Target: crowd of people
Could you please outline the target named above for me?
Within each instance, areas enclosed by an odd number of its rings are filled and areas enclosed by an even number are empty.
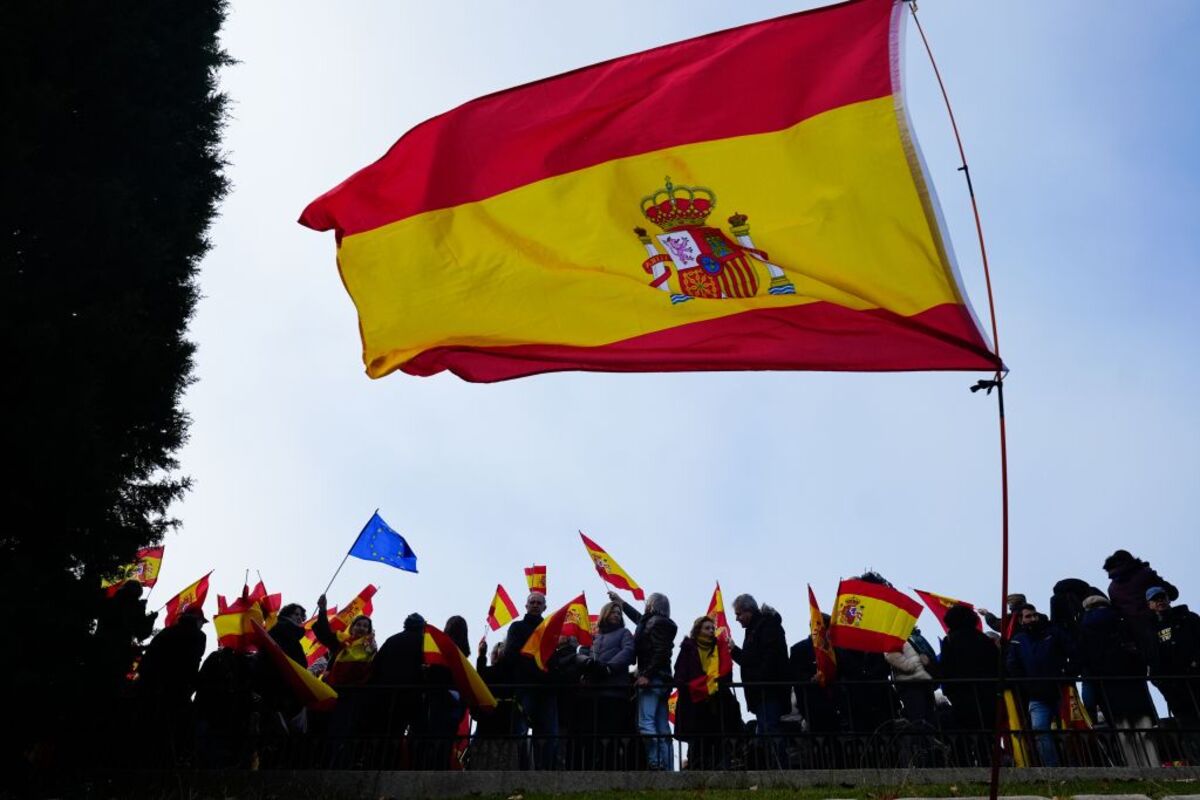
[[[205,618],[200,609],[186,609],[177,622],[149,638],[153,622],[134,582],[108,600],[94,635],[110,691],[139,708],[148,720],[139,759],[207,767],[304,766],[393,769],[676,769],[706,769],[858,766],[887,757],[932,765],[984,766],[997,757],[1012,765],[1200,763],[1200,617],[1176,602],[1180,593],[1145,562],[1120,549],[1106,560],[1107,591],[1075,578],[1057,583],[1045,614],[1019,594],[1009,595],[1004,618],[963,604],[948,609],[938,649],[917,628],[897,652],[881,653],[835,648],[836,675],[825,675],[811,634],[790,645],[779,612],[747,593],[735,597],[731,609],[741,634],[718,627],[718,619],[701,615],[681,632],[665,594],[651,593],[640,610],[613,593],[595,621],[589,646],[563,635],[544,669],[521,651],[547,615],[545,595],[532,591],[501,643],[471,647],[466,619],[452,616],[441,629],[475,665],[497,701],[495,708],[473,708],[447,667],[425,659],[425,619],[415,612],[405,619],[402,631],[379,641],[369,616],[359,616],[342,632],[329,628],[324,596],[317,599],[314,632],[328,654],[311,666],[301,644],[308,612],[299,604],[284,605],[268,635],[290,659],[319,675],[339,693],[333,709],[306,709],[271,662],[241,648],[220,647],[206,658]],[[1148,687],[1160,690],[1167,713],[1160,716]],[[860,580],[886,584],[884,577],[869,571]],[[139,655],[136,671],[129,672],[130,655]],[[1007,691],[999,692],[1000,662]]]

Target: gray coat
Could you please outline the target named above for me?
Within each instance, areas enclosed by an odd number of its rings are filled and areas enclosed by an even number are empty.
[[[589,671],[586,683],[593,686],[602,687],[601,696],[615,696],[628,693],[631,684],[629,670],[635,659],[635,651],[633,635],[628,629],[622,627],[616,630],[598,633],[594,638],[591,651],[595,666],[605,668]]]

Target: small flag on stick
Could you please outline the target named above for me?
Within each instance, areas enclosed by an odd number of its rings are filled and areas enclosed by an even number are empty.
[[[487,622],[492,631],[496,631],[516,618],[518,614],[517,608],[509,595],[502,585],[498,584],[487,615]]]
[[[205,601],[209,587],[210,572],[181,591],[167,602],[165,606],[166,612],[164,627],[169,627],[174,624],[185,609],[193,607],[201,609]]]
[[[137,581],[147,589],[153,588],[157,582],[165,547],[161,546],[140,549],[136,554],[134,562],[120,568],[117,575],[111,580],[101,580],[101,586],[108,597],[114,596],[121,587],[130,581]]]
[[[547,592],[547,567],[544,565],[533,565],[524,569],[525,576],[528,588],[530,592],[541,592],[544,596]]]
[[[611,556],[606,550],[580,531],[580,535],[584,545],[600,577],[606,582],[617,588],[631,592],[636,599],[644,601],[644,592],[632,578]]]

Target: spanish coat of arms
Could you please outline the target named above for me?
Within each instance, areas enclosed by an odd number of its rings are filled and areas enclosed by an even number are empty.
[[[776,295],[795,294],[795,288],[781,267],[771,262],[765,252],[756,248],[750,238],[747,215],[736,213],[728,219],[731,237],[721,230],[707,225],[707,219],[716,206],[716,194],[705,186],[675,186],[667,176],[664,187],[641,199],[642,214],[663,231],[652,239],[644,227],[633,228],[648,255],[641,268],[651,276],[650,286],[666,292],[674,304],[695,298],[716,299],[752,297],[763,293]],[[769,281],[762,281],[760,270],[764,267]],[[676,286],[671,285],[672,265],[676,276]]]

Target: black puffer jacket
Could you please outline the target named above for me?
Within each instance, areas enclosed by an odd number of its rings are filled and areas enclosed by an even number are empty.
[[[637,669],[636,676],[652,679],[660,679],[669,684],[672,679],[672,655],[674,648],[674,641],[678,629],[676,624],[667,616],[652,612],[643,614],[627,603],[622,602],[623,609],[627,617],[636,623],[634,641]]]

